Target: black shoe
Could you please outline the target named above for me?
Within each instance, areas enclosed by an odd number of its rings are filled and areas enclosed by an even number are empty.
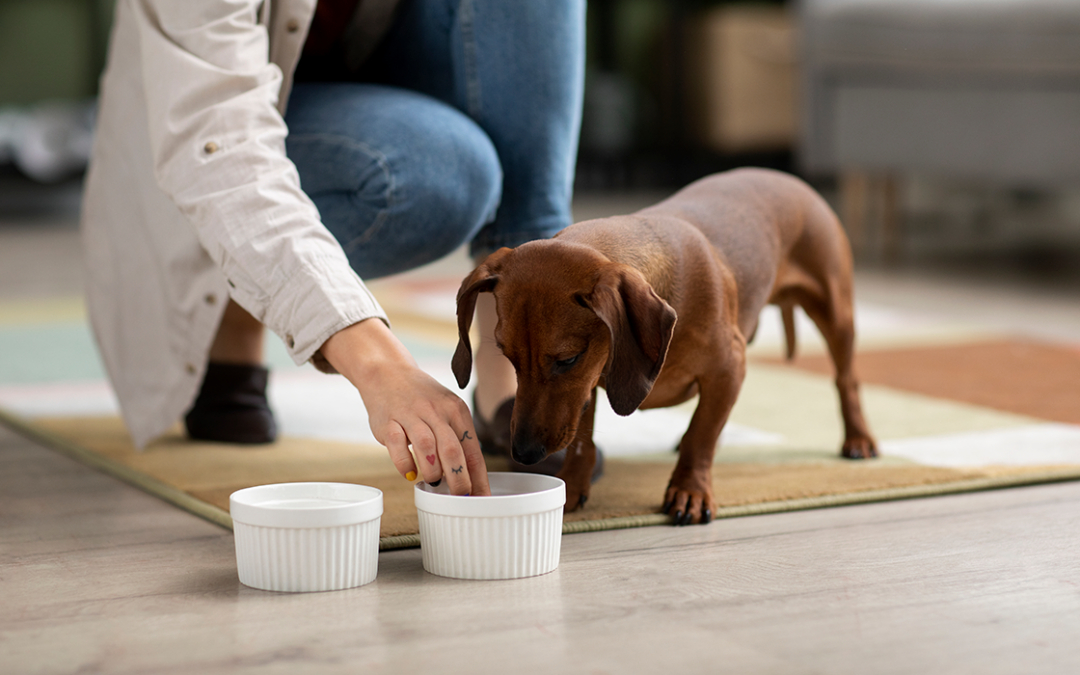
[[[490,423],[485,421],[480,414],[474,390],[473,405],[473,413],[474,424],[483,454],[495,457],[502,457],[509,461],[510,471],[556,476],[562,468],[566,458],[565,448],[549,455],[538,463],[531,465],[526,465],[515,461],[512,456],[512,439],[510,431],[510,425],[515,398],[509,398],[500,405]],[[603,475],[604,463],[604,454],[597,447],[596,452],[596,461],[590,481],[594,483]]]
[[[269,372],[265,367],[211,362],[208,366],[199,394],[184,420],[189,437],[198,440],[248,445],[272,443],[277,437],[277,426],[266,396]]]
[[[506,400],[498,407],[491,422],[486,422],[480,414],[474,390],[473,401],[473,418],[478,440],[484,455],[496,457],[510,457],[512,444],[510,429],[514,400],[513,396]]]

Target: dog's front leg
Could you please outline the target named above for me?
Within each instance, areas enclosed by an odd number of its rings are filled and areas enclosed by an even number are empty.
[[[565,512],[571,512],[584,506],[589,496],[593,471],[596,463],[596,449],[593,439],[593,434],[597,393],[594,387],[589,401],[582,413],[575,437],[568,447],[564,464],[557,476],[566,482],[566,500]]]
[[[731,363],[723,371],[699,380],[700,398],[690,424],[679,445],[679,458],[666,491],[662,510],[672,516],[676,525],[703,524],[711,521],[714,508],[712,485],[712,472],[713,460],[720,435],[738,395],[745,373],[745,363],[742,350],[732,356]]]

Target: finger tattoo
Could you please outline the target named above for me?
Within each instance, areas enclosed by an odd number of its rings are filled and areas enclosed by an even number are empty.
[[[458,474],[462,473],[463,469],[463,466],[460,466],[456,468],[451,469],[453,473]]]
[[[462,438],[458,440],[460,441],[458,442],[463,442],[468,439],[473,439],[470,435],[469,431],[466,430],[463,434]]]

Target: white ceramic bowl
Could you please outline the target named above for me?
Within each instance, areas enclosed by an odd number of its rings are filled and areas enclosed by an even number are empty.
[[[383,507],[382,492],[376,488],[353,484],[308,482],[274,484],[242,489],[230,495],[230,513],[233,520],[239,579],[243,584],[263,590],[297,592],[336,590],[359,586],[373,581],[377,575],[380,523]]]
[[[464,579],[511,579],[545,574],[557,569],[561,549],[562,519],[565,500],[565,483],[560,479],[543,475],[520,473],[490,473],[491,497],[451,496],[444,481],[437,489],[425,483],[417,483],[414,493],[418,516],[424,569],[435,575]]]

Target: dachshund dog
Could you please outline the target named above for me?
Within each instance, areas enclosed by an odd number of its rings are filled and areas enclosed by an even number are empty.
[[[793,307],[799,304],[823,334],[834,364],[845,433],[841,455],[852,460],[877,456],[876,444],[864,420],[853,365],[852,253],[839,220],[821,196],[801,180],[785,173],[760,169],[740,169],[704,177],[656,205],[630,215],[579,222],[551,238],[495,251],[464,279],[457,296],[459,342],[451,366],[461,388],[467,386],[473,362],[469,334],[478,293],[493,292],[497,310],[496,343],[517,371],[517,389],[511,423],[512,459],[528,466],[561,449],[567,450],[560,476],[566,483],[567,511],[576,510],[587,501],[596,451],[592,438],[597,386],[604,387],[613,410],[624,417],[637,409],[673,406],[698,396],[700,400],[678,448],[679,456],[661,507],[679,524],[710,522],[713,513],[712,466],[716,445],[744,380],[746,347],[755,334],[761,309],[768,303],[781,307],[789,359],[794,349]]]

